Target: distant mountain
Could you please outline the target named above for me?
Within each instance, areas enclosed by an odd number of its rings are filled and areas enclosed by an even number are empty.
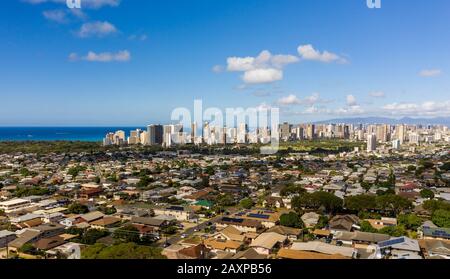
[[[317,124],[341,123],[352,124],[389,124],[393,125],[402,124],[413,125],[417,124],[428,125],[445,125],[450,126],[450,117],[425,118],[414,118],[406,117],[399,119],[390,118],[382,117],[360,117],[358,118],[345,118],[333,119],[322,121],[314,122]]]

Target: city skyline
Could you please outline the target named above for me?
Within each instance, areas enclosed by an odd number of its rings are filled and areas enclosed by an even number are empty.
[[[450,5],[447,1],[385,1],[381,9],[368,9],[364,1],[335,2],[325,1],[242,1],[231,4],[226,1],[176,1],[173,5],[161,2],[103,1],[88,1],[82,10],[69,10],[62,1],[16,0],[5,3],[0,15],[2,19],[0,33],[5,43],[0,46],[0,56],[4,65],[0,73],[4,78],[0,86],[3,108],[0,114],[0,126],[139,126],[148,123],[170,123],[170,111],[178,107],[190,107],[195,99],[202,99],[207,107],[280,107],[280,120],[293,123],[312,122],[338,118],[377,116],[396,118],[413,117],[450,117],[449,82],[447,77],[450,45],[446,13]],[[26,22],[13,15],[18,13],[27,18]]]

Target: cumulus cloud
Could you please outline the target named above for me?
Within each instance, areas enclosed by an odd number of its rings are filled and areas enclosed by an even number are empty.
[[[281,80],[283,79],[283,73],[281,70],[272,68],[266,68],[268,69],[261,68],[263,69],[256,69],[250,70],[245,72],[242,78],[245,83],[254,84],[269,83]]]
[[[296,95],[292,94],[285,97],[280,98],[277,102],[277,104],[282,106],[299,105],[309,106],[309,107],[313,106],[317,104],[329,103],[330,101],[329,100],[325,100],[321,98],[319,93],[313,93],[312,95],[308,96],[303,99],[298,98]]]
[[[121,0],[81,0],[81,8],[97,9],[108,6],[111,7],[116,7],[120,4]],[[31,4],[38,5],[36,4],[53,3],[66,5],[67,1],[65,0],[22,0],[22,2],[25,2]]]
[[[72,62],[80,60],[91,62],[104,62],[102,63],[111,62],[127,62],[131,60],[131,55],[129,51],[125,50],[121,51],[119,51],[115,53],[110,52],[106,52],[98,53],[91,51],[89,51],[87,55],[81,57],[76,53],[71,53],[68,58]]]
[[[318,61],[326,63],[336,62],[341,63],[345,63],[348,61],[344,58],[343,58],[336,54],[326,51],[321,52],[315,49],[314,48],[311,44],[307,44],[309,45],[300,45],[297,50],[298,50],[299,55],[303,60],[307,60]]]
[[[354,105],[346,107],[342,108],[339,108],[334,111],[334,114],[341,115],[357,115],[365,113],[365,111],[361,106],[357,105]]]
[[[68,22],[68,20],[66,12],[62,10],[49,10],[43,12],[43,16],[48,20],[63,24]]]
[[[357,105],[357,101],[355,96],[353,95],[347,95],[346,98],[346,102],[348,106],[355,106]]]
[[[393,115],[408,116],[428,116],[432,117],[441,116],[450,116],[450,100],[441,102],[429,101],[421,103],[394,103],[388,104],[382,107],[384,112],[389,113]]]
[[[378,91],[374,92],[369,93],[369,96],[375,98],[384,98],[386,96],[384,92]]]
[[[420,71],[419,74],[421,77],[433,77],[441,75],[442,71],[439,69],[427,69]]]
[[[93,22],[85,23],[83,24],[80,29],[77,33],[78,36],[82,38],[93,37],[103,37],[114,34],[118,32],[117,28],[112,24],[106,21],[103,22],[99,21],[95,21],[97,22]]]
[[[263,50],[257,57],[246,56],[248,57],[231,57],[227,58],[227,71],[232,72],[245,72],[241,77],[245,83],[254,84],[270,83],[284,79],[283,78],[283,69],[286,65],[299,62],[299,58],[295,56],[282,54],[274,55],[267,50]]]

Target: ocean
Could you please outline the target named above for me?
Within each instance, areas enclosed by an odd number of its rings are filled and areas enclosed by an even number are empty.
[[[129,135],[130,131],[138,128],[145,129],[141,127],[0,127],[0,141],[74,141],[97,142],[102,141],[105,136],[108,132],[114,132],[118,130],[122,130],[125,131],[126,135]]]

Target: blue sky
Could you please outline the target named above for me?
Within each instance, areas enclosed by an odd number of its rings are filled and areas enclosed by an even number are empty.
[[[172,109],[179,107],[193,108],[194,99],[202,99],[205,107],[249,107],[264,106],[281,107],[281,119],[296,123],[334,118],[367,116],[416,117],[450,116],[450,2],[446,0],[382,0],[382,9],[367,9],[366,0],[180,0],[82,0],[82,10],[69,10],[63,0],[4,0],[0,12],[0,101],[0,126],[55,125],[142,125],[150,123],[169,123]]]

